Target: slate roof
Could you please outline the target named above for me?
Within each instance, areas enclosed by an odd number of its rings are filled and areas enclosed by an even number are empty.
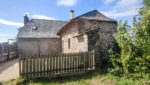
[[[63,31],[68,29],[64,27],[68,25],[68,24],[73,22],[78,19],[82,19],[95,20],[105,21],[118,22],[116,20],[109,18],[104,15],[98,11],[97,10],[93,10],[93,11],[88,12],[77,17],[71,20],[65,25],[61,28],[63,29],[59,29],[61,30],[57,33],[58,35],[62,33],[63,32],[65,32]]]
[[[107,17],[98,11],[97,10],[93,10],[93,11],[88,12],[77,17],[75,19],[81,18],[88,19],[92,19],[104,21],[116,21],[112,19]]]
[[[52,20],[37,19],[33,19],[31,20],[24,26],[17,30],[19,30],[17,37],[20,38],[59,38],[59,35],[58,37],[57,32],[67,23],[66,21]],[[35,30],[32,28],[36,27],[37,29]]]

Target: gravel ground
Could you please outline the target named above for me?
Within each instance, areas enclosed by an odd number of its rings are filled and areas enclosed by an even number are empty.
[[[18,59],[14,59],[7,62],[3,62],[5,63],[0,64],[0,81],[6,81],[17,78],[18,76],[19,78],[19,70]]]

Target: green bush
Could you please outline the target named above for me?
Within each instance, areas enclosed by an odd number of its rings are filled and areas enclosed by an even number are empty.
[[[149,80],[150,78],[150,6],[148,2],[148,0],[144,0],[144,4],[143,8],[140,9],[138,19],[139,19],[138,21],[136,17],[134,17],[134,23],[133,21],[134,26],[132,27],[128,25],[127,21],[125,21],[122,25],[122,21],[119,22],[118,27],[118,31],[114,36],[115,39],[117,44],[113,45],[115,46],[109,50],[110,56],[110,62],[112,63],[112,67],[113,68],[109,69],[109,72],[115,75],[120,76],[123,74],[128,78],[130,77],[131,78],[136,79],[140,78],[144,78],[145,76],[146,75]],[[119,51],[116,50],[118,49]]]

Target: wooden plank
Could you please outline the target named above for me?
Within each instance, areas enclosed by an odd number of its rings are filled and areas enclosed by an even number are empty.
[[[76,57],[76,61],[75,68],[76,66],[75,70],[77,71],[74,72],[78,72],[79,68],[78,69],[79,65],[79,61],[78,60],[79,56],[77,52],[76,55],[77,53]]]
[[[59,52],[58,61],[59,61],[58,68],[58,72],[60,75],[61,71],[61,54]]]
[[[68,65],[69,61],[68,60],[69,52],[66,57],[66,72],[69,72],[69,63]]]
[[[22,59],[22,77],[24,77],[25,69],[25,64],[24,59],[25,61],[24,56],[23,54]]]
[[[56,74],[56,54],[54,54],[54,74]]]
[[[39,60],[40,58],[40,77],[42,74],[42,58],[43,56],[41,54]]]
[[[39,57],[41,56],[37,55],[37,63],[36,61],[37,65],[37,69],[36,73],[37,71],[37,76],[39,76],[39,71],[40,73],[39,66],[40,65],[39,62],[40,64]]]
[[[47,62],[46,60],[47,64],[46,66],[47,68],[47,75],[49,75],[49,56],[47,54],[46,56]]]
[[[83,51],[82,56],[82,60],[83,58],[82,65],[82,71],[85,71],[85,53]]]
[[[72,52],[69,58],[70,66],[69,65],[70,69],[70,72],[72,72],[72,62],[73,64],[72,60],[73,54]]]
[[[80,64],[80,60],[79,62],[80,58],[80,53],[78,53],[77,57],[78,55],[78,60],[77,58],[78,62],[78,66],[77,64],[78,70],[77,72],[80,71],[80,66],[79,68]]]
[[[49,64],[50,68],[50,74],[52,74],[52,70],[51,72],[52,68],[52,54],[48,55],[50,56],[50,66]]]
[[[59,75],[60,73],[60,64],[61,54],[59,52],[58,59],[58,69],[57,67],[58,70]]]
[[[56,73],[54,71],[54,64],[55,66],[54,62],[55,64],[54,59],[54,54],[52,54],[52,74]]]
[[[93,49],[93,69],[95,69],[95,53]]]
[[[25,68],[24,66],[25,70],[25,77],[28,78],[29,77],[28,73],[31,72],[29,70],[29,66],[30,66],[28,62],[29,62],[29,55],[27,55],[23,58],[25,58]]]
[[[74,67],[73,72],[76,72],[77,68],[76,69],[77,63],[77,57],[76,53],[74,53],[73,62],[73,69]]]
[[[89,61],[91,62],[89,62],[90,64],[90,71],[92,68],[92,59],[91,52],[87,52],[89,53],[88,57],[89,55],[90,59]]]
[[[69,62],[70,64],[69,59],[70,53],[68,53],[67,58],[67,72],[68,74],[70,70],[69,66]]]
[[[58,73],[58,55],[56,53],[55,57],[56,65],[55,64],[56,73]]]
[[[31,79],[32,75],[31,73],[33,72],[33,66],[32,55],[30,55],[29,57],[28,55],[29,63],[30,74],[29,75]]]
[[[87,56],[86,58],[86,53],[84,51],[84,71],[86,71],[86,62]]]
[[[37,70],[38,66],[37,65],[38,57],[39,56],[35,55],[35,76],[39,76],[37,74]]]
[[[23,56],[19,55],[19,77],[23,77],[21,75],[21,57]]]
[[[26,70],[25,66],[26,62],[25,61],[25,56],[27,55],[23,56],[23,75],[25,78],[25,70]]]
[[[89,59],[88,52],[86,52],[86,72],[88,70],[89,64]]]
[[[67,71],[69,74],[70,70],[70,66],[69,68],[70,64],[70,61],[69,60],[71,53],[69,53],[67,57]]]
[[[64,68],[65,70],[64,65],[65,61],[64,60],[64,55],[66,54],[62,54],[62,73],[64,73]]]
[[[82,71],[81,66],[82,62],[81,64],[82,54],[80,51],[79,56],[79,71]]]
[[[26,73],[25,69],[26,71],[26,67],[25,56],[27,55],[24,55],[23,58],[23,77],[25,77],[25,71]]]
[[[43,68],[43,76],[47,74],[45,74],[46,72],[45,73],[46,69],[45,71],[46,66],[45,64],[46,64],[45,60],[46,62],[45,56],[44,54],[43,59],[43,66],[42,64]]]
[[[34,55],[33,57],[32,55],[33,63],[33,76],[35,76],[35,75],[36,69],[35,71],[36,67],[36,63],[35,65],[36,60],[35,62],[36,58],[36,55]]]
[[[87,52],[88,54],[88,69],[91,70],[91,57],[89,56],[89,52]]]
[[[65,74],[67,71],[67,53],[64,57],[65,62],[64,66],[65,70]]]

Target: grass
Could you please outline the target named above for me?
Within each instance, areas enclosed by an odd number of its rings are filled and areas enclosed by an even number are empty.
[[[136,80],[134,81],[131,79],[127,79],[123,77],[121,78],[114,76],[110,74],[105,70],[95,69],[97,70],[86,72],[88,73],[73,76],[59,77],[51,79],[45,78],[40,78],[29,80],[24,80],[21,82],[19,84],[17,79],[16,79],[5,82],[1,82],[0,85],[14,85],[18,83],[18,84],[23,85],[149,85],[145,79]]]

